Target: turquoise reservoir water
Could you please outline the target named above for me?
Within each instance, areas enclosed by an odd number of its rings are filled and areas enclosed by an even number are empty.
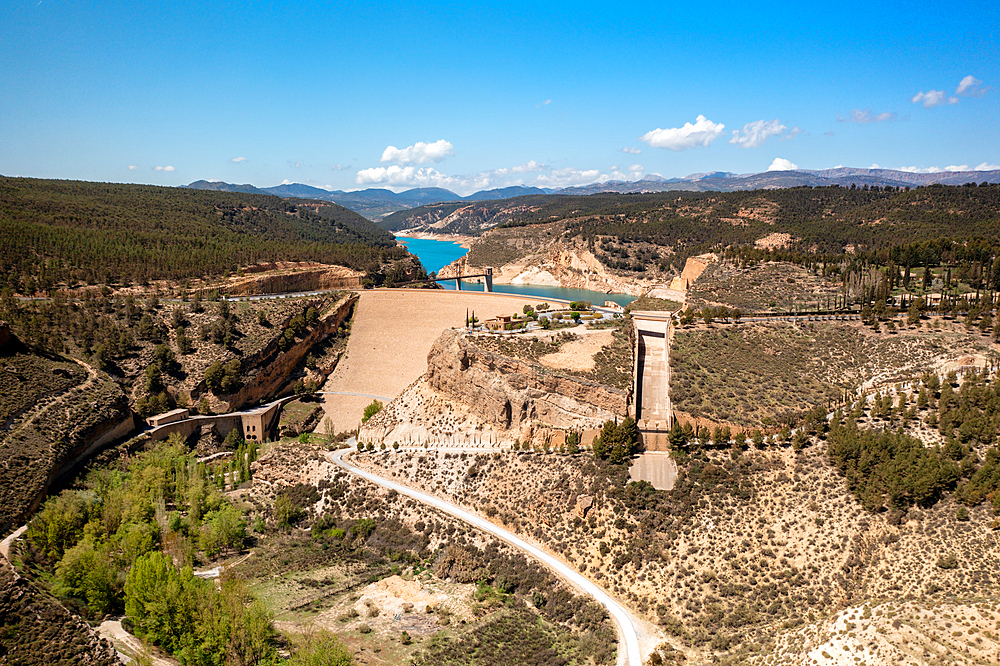
[[[514,285],[494,283],[494,292],[516,295],[526,295],[548,299],[561,299],[569,301],[586,300],[598,306],[609,300],[624,306],[636,298],[626,294],[606,293],[588,290],[539,285]],[[427,272],[435,272],[464,255],[469,251],[456,243],[448,241],[420,239],[398,236],[397,240],[406,245],[410,252],[417,255]],[[484,291],[486,285],[463,282],[462,290],[477,291]],[[444,288],[454,290],[456,286],[454,281],[440,283]]]
[[[401,236],[397,236],[397,240],[405,245],[409,251],[417,256],[428,273],[441,271],[440,269],[467,254],[468,250],[457,243],[448,241],[421,239]]]

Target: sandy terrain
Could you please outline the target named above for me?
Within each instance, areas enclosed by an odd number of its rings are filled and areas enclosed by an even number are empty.
[[[438,290],[400,290],[372,290],[362,292],[354,318],[346,354],[321,390],[332,392],[366,394],[362,395],[326,395],[324,406],[326,414],[316,431],[326,432],[326,418],[335,432],[357,429],[366,406],[372,402],[370,395],[393,399],[425,372],[427,353],[444,328],[465,326],[466,311],[473,311],[480,320],[521,311],[525,303],[537,304],[544,301],[533,297]]]
[[[583,371],[591,370],[595,367],[594,357],[601,349],[612,344],[613,339],[611,330],[601,330],[589,331],[581,326],[572,330],[581,336],[576,340],[563,344],[558,352],[546,355],[539,358],[541,364],[554,369],[565,369]]]

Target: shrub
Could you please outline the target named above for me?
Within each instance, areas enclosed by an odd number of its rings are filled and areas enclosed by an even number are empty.
[[[362,423],[365,423],[383,409],[383,403],[376,399],[366,407],[363,414]]]

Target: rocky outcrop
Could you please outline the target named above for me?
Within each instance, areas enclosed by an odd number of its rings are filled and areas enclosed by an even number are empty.
[[[257,369],[253,375],[249,377],[242,388],[232,395],[225,397],[226,411],[237,410],[280,395],[287,386],[292,376],[301,366],[306,355],[316,346],[337,330],[349,317],[358,298],[356,293],[344,297],[322,315],[305,337],[283,352],[279,349],[277,338],[256,354],[244,361],[243,368]],[[199,386],[199,390],[204,390],[204,386]],[[198,397],[193,392],[192,397]]]
[[[362,287],[362,280],[365,274],[346,267],[317,264],[304,264],[291,267],[287,264],[270,265],[246,270],[258,274],[233,278],[229,283],[206,288],[201,291],[220,290],[231,296],[261,295],[313,291],[313,290],[358,289]]]
[[[477,415],[487,423],[504,429],[517,428],[528,422],[537,422],[558,428],[593,428],[606,420],[626,415],[627,397],[625,392],[587,380],[557,373],[545,368],[483,350],[458,331],[448,330],[436,341],[428,356],[427,383],[435,390],[473,407]]]

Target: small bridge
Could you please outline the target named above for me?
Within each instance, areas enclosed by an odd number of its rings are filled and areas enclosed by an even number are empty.
[[[472,274],[443,278],[428,278],[421,280],[416,280],[403,283],[399,283],[395,286],[402,286],[419,283],[430,282],[446,282],[455,281],[457,290],[462,291],[462,280],[467,280],[475,278],[485,278],[485,291],[493,293],[493,271],[492,267],[486,267],[483,273],[477,274]]]

